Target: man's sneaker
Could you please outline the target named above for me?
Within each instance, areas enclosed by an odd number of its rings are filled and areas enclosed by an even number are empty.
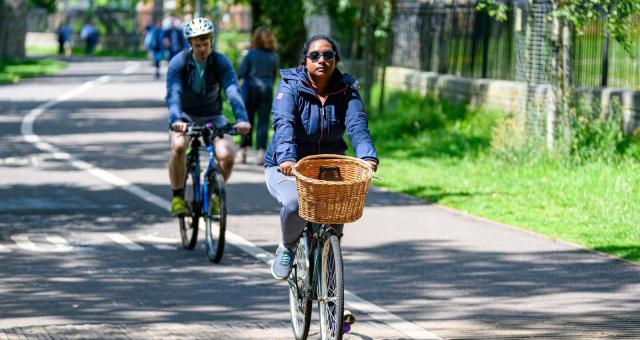
[[[185,201],[183,197],[181,196],[175,196],[172,198],[171,207],[171,212],[172,216],[177,217],[184,216],[188,214],[188,209]]]
[[[281,280],[287,279],[291,271],[293,262],[295,257],[295,250],[291,250],[287,248],[282,244],[279,244],[278,248],[276,251],[276,255],[271,267],[272,276],[276,279]]]

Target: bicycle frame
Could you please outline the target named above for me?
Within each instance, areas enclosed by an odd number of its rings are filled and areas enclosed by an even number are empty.
[[[195,188],[194,192],[196,204],[196,209],[199,209],[204,216],[209,210],[209,197],[208,193],[209,187],[209,179],[212,173],[218,172],[217,162],[215,156],[215,148],[211,140],[203,135],[196,136],[194,135],[190,144],[190,151],[188,159],[187,171],[191,171],[194,181]],[[204,140],[209,160],[203,179],[203,185],[201,185],[200,171],[201,173],[200,156],[201,138]]]

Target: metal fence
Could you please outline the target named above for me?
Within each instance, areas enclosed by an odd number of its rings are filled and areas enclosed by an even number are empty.
[[[392,65],[442,73],[454,74],[467,77],[506,79],[514,79],[515,73],[514,61],[513,17],[511,14],[506,22],[497,22],[483,12],[476,11],[474,2],[459,0],[446,0],[437,2],[397,1],[394,11],[393,29],[395,46],[392,53]]]
[[[630,30],[630,36],[631,48],[635,56],[626,51],[623,46],[608,34],[603,20],[599,20],[592,23],[585,29],[582,35],[576,35],[573,41],[575,77],[576,85],[595,87],[612,87],[640,89],[640,16],[633,21],[638,25]]]
[[[552,9],[551,1],[541,0],[534,1],[510,0],[507,21],[500,22],[490,17],[483,11],[477,11],[475,0],[452,0],[412,1],[397,0],[394,9],[393,27],[394,43],[391,59],[391,65],[466,77],[524,81],[541,84],[548,82],[550,75],[548,71],[550,53],[548,15]],[[584,35],[575,36],[573,52],[575,86],[606,87],[616,87],[640,89],[640,18],[634,22],[637,26],[631,38],[637,56],[630,56],[620,44],[607,37],[602,20],[596,20],[586,29]]]

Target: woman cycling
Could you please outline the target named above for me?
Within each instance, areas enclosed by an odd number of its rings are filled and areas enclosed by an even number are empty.
[[[371,139],[363,103],[359,94],[357,81],[351,75],[342,73],[335,67],[340,58],[336,44],[330,37],[318,35],[310,38],[304,45],[298,67],[281,71],[281,81],[273,103],[273,117],[274,135],[264,157],[266,182],[270,194],[280,202],[282,206],[280,213],[282,237],[272,267],[272,275],[277,279],[286,279],[291,271],[296,245],[306,223],[298,214],[298,197],[294,181],[281,181],[287,176],[291,176],[293,167],[298,160],[313,154],[344,154],[348,148],[343,138],[345,129],[354,148],[357,157],[367,161],[375,171],[378,163],[377,153]],[[342,224],[335,228],[341,234]]]

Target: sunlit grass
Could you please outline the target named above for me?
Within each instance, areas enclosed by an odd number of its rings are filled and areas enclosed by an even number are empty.
[[[0,61],[0,84],[4,84],[17,83],[23,78],[33,77],[52,74],[58,72],[58,71],[67,67],[67,63],[60,61],[48,59],[38,60],[28,60],[21,61]]]
[[[492,129],[500,115],[494,112],[479,110],[469,110],[404,93],[392,93],[383,112],[370,114],[370,128],[381,159],[379,174],[384,180],[376,184],[479,216],[506,223],[632,260],[640,261],[640,189],[640,162],[631,156],[614,162],[591,161],[578,165],[549,157],[506,161],[491,152]]]

